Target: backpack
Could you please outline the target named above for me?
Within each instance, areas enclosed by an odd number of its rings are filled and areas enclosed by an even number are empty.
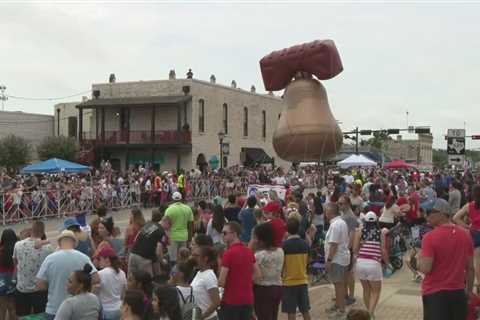
[[[185,320],[192,320],[201,319],[201,309],[196,305],[195,300],[193,294],[193,288],[191,288],[189,296],[185,298],[182,293],[178,288],[176,288],[179,296],[183,304],[181,309],[182,313],[182,319]],[[195,319],[194,317],[195,314]]]

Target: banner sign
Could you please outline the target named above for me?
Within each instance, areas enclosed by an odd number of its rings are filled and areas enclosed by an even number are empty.
[[[285,200],[286,193],[287,189],[283,186],[279,185],[261,185],[255,184],[253,185],[249,185],[247,189],[247,194],[248,196],[255,195],[260,195],[260,194],[266,197],[268,197],[268,192],[271,190],[275,190],[277,193],[280,199]]]

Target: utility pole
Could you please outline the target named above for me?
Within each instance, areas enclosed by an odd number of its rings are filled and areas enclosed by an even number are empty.
[[[5,109],[5,101],[9,100],[8,99],[8,98],[5,94],[6,86],[2,85],[0,85],[0,99],[2,102],[2,111],[6,110]]]
[[[356,136],[355,141],[355,152],[357,156],[359,153],[359,131],[358,127],[356,127],[355,132]]]

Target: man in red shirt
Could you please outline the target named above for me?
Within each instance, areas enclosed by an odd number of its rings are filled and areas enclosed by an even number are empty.
[[[253,292],[253,278],[260,277],[260,272],[255,260],[254,252],[248,248],[240,241],[239,237],[241,230],[241,226],[236,222],[230,222],[224,225],[222,233],[224,242],[228,247],[223,256],[221,268],[218,283],[219,287],[224,287],[224,292],[220,309],[221,319],[236,320],[250,320],[252,316],[254,299]]]
[[[474,279],[473,254],[473,244],[470,234],[465,229],[450,222],[451,209],[447,201],[437,198],[432,209],[428,214],[427,220],[435,228],[424,236],[418,261],[417,269],[426,275],[422,283],[422,293],[424,320],[465,320],[467,316],[467,295],[471,296]]]

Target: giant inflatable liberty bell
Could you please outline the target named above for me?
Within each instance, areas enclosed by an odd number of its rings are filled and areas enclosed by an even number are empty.
[[[331,79],[340,73],[343,68],[338,52],[333,41],[329,40],[320,40],[273,52],[261,59],[260,65],[266,90],[273,91],[285,89],[284,98],[287,107],[281,114],[273,139],[273,147],[280,158],[293,162],[325,160],[336,154],[342,144],[342,133],[330,109],[325,88],[317,79],[322,80]]]

